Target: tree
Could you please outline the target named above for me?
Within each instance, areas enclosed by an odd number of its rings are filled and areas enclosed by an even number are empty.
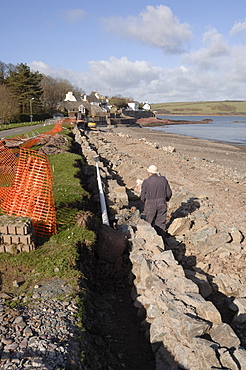
[[[0,102],[1,100],[0,109],[0,124],[4,123],[14,121],[15,119],[18,114],[18,102],[11,92],[10,88],[4,84],[0,84]]]
[[[17,65],[15,69],[10,71],[9,75],[6,79],[6,83],[10,88],[13,94],[18,101],[20,114],[30,114],[30,100],[34,98],[34,103],[39,103],[42,92],[42,89],[40,83],[42,76],[39,72],[31,72],[29,67],[25,64],[22,63]]]
[[[115,96],[111,98],[110,97],[109,103],[110,101],[110,104],[114,106],[118,109],[125,108],[128,106],[127,100],[124,98],[120,96]]]
[[[6,82],[6,78],[9,76],[10,72],[15,70],[16,66],[10,63],[8,64],[3,63],[5,62],[0,61],[0,83],[4,83]]]

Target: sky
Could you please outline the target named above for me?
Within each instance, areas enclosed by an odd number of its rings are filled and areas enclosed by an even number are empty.
[[[246,0],[170,0],[164,1],[126,0],[122,1],[104,0],[48,0],[39,1],[21,0],[5,1],[1,4],[0,19],[1,28],[0,49],[0,62],[16,64],[25,63],[33,70],[52,77],[66,79],[89,95],[93,90],[110,97],[116,95],[128,97],[140,102],[159,103],[197,101],[234,100],[246,100]]]

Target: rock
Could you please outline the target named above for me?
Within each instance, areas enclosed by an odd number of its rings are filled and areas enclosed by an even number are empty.
[[[235,243],[241,243],[243,240],[243,236],[241,232],[241,231],[234,227],[230,230],[229,231],[229,232],[232,238],[232,241]]]
[[[126,240],[123,234],[118,231],[113,229],[110,227],[106,225],[102,225],[100,228],[98,235],[97,250],[98,255],[101,260],[111,263],[115,263],[117,259],[121,256],[124,251],[126,247]]]
[[[194,353],[195,351],[196,357],[196,364],[194,364],[194,369],[199,370],[209,370],[214,368],[215,369],[221,369],[221,367],[216,355],[216,351],[217,347],[214,343],[202,338],[194,338],[192,344],[193,342]]]
[[[219,312],[216,308],[212,303],[213,302],[206,301],[202,304],[198,304],[196,307],[196,310],[198,317],[210,322],[215,326],[221,324],[221,316]]]
[[[206,298],[212,293],[212,289],[207,279],[207,276],[198,272],[186,269],[185,272],[185,276],[189,279],[190,279],[199,287],[199,291],[201,295],[205,298]]]
[[[233,358],[235,358],[234,353],[232,358],[229,351],[227,349],[223,348],[220,348],[218,349],[219,359],[223,367],[224,368],[232,370],[238,370],[238,368],[237,364],[234,360]]]
[[[18,318],[17,316],[13,323],[13,325],[17,325],[18,327],[22,329],[26,327],[26,324],[22,316],[18,316]]]
[[[220,347],[232,348],[236,348],[240,345],[240,341],[233,330],[229,325],[225,323],[220,323],[217,327],[213,327],[210,331],[210,335],[213,341],[219,344]]]
[[[208,237],[212,235],[216,234],[217,228],[213,226],[214,227],[207,227],[203,229],[199,230],[195,232],[190,231],[189,235],[190,239],[194,246],[197,246],[202,243],[205,242]]]
[[[233,356],[234,354],[236,360],[239,362],[241,369],[241,370],[245,370],[246,368],[246,350],[244,348],[240,347],[238,349],[237,347],[233,353]]]
[[[237,296],[237,294],[239,290],[240,285],[240,281],[236,279],[230,278],[228,275],[220,273],[215,277],[213,279],[213,286],[214,284],[217,288],[217,290],[224,294],[228,296]]]
[[[231,237],[229,234],[229,233],[224,232],[220,232],[212,235],[209,235],[204,242],[199,244],[198,247],[201,253],[206,256],[208,254],[213,252],[230,241],[231,241]]]
[[[174,219],[168,229],[168,232],[169,234],[174,236],[179,235],[184,235],[187,233],[191,226],[191,220],[190,220],[187,218],[177,218],[175,219]]]
[[[236,314],[233,318],[233,324],[241,324],[245,322],[246,322],[246,298],[235,298],[233,302],[233,303],[237,308],[237,312]]]

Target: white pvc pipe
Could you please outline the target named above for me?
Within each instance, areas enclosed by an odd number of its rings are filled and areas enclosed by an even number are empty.
[[[109,226],[109,223],[107,211],[104,194],[103,191],[101,179],[98,163],[96,161],[97,178],[99,191],[100,201],[102,217],[102,221],[104,225],[105,224]]]

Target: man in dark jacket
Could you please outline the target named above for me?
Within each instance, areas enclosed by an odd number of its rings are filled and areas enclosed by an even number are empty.
[[[166,225],[167,201],[169,201],[172,195],[172,191],[166,178],[160,175],[156,166],[152,165],[147,169],[149,177],[143,181],[142,185],[141,194],[141,199],[144,203],[144,211],[146,215],[146,221],[150,223],[155,229],[158,234],[164,238],[165,236]]]

